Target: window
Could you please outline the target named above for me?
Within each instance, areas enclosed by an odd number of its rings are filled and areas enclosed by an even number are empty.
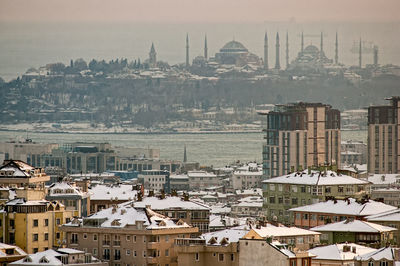
[[[120,260],[121,258],[121,254],[119,249],[115,249],[114,252],[114,260]]]
[[[56,224],[59,225],[61,224],[61,222],[60,218],[57,218],[56,220]]]
[[[271,196],[270,198],[270,202],[268,203],[272,204],[275,204],[275,196]]]
[[[135,249],[133,252],[133,256],[136,257],[137,255],[137,251]]]
[[[133,242],[137,243],[136,242],[136,235],[134,235],[133,238]]]
[[[224,254],[223,253],[219,253],[218,256],[218,260],[220,261],[224,261]]]
[[[44,236],[44,240],[48,240],[48,233],[45,233]]]
[[[33,253],[37,253],[38,252],[38,248],[33,248]]]
[[[49,221],[50,220],[46,219],[44,221],[44,226],[46,226],[47,227],[49,223]]]
[[[234,254],[233,253],[229,256],[231,257],[231,261],[234,261]]]
[[[72,233],[71,236],[71,244],[78,244],[78,234],[76,233]]]
[[[93,248],[92,253],[94,254],[92,255],[97,255],[97,248]]]
[[[87,234],[85,232],[83,235],[83,239],[87,239]]]
[[[166,235],[165,238],[165,242],[169,242],[169,235]]]
[[[297,185],[291,185],[291,191],[293,192],[297,192],[298,190],[297,189]]]
[[[301,186],[300,189],[301,193],[305,193],[306,191],[306,187],[305,186]]]
[[[331,187],[325,187],[325,193],[331,193]]]
[[[195,253],[195,261],[199,261],[199,253]]]
[[[60,239],[60,233],[58,231],[56,234],[56,238],[59,239]]]
[[[275,184],[271,184],[269,185],[270,187],[270,191],[275,191]]]
[[[374,262],[373,261],[369,261],[368,264],[368,266],[374,266]]]
[[[146,257],[146,251],[143,251],[143,257]]]
[[[93,234],[93,241],[97,241],[98,239],[98,238],[97,234]]]
[[[165,256],[168,257],[169,255],[169,249],[166,249],[165,252]]]
[[[379,265],[380,266],[388,266],[389,265],[387,261],[381,261]]]
[[[38,241],[38,234],[33,234],[33,241]]]
[[[338,192],[341,193],[345,192],[344,191],[344,187],[343,186],[339,186],[338,188]]]
[[[126,235],[126,241],[130,241],[131,237],[130,235]]]
[[[38,221],[39,220],[35,219],[33,221],[33,227],[38,227]]]
[[[103,259],[105,260],[109,260],[110,258],[110,249],[104,249],[103,252]]]

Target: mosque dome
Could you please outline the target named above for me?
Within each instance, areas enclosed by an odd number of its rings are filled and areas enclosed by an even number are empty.
[[[225,53],[240,52],[248,52],[248,49],[241,43],[233,40],[225,44],[220,50],[221,53]]]
[[[319,49],[315,46],[313,45],[309,45],[304,49],[303,53],[308,54],[315,54],[319,53]]]

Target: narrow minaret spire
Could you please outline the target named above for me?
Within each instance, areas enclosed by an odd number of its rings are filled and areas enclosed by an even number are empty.
[[[204,57],[207,61],[208,57],[208,52],[207,39],[207,35],[205,35],[204,51]]]
[[[359,68],[362,68],[362,41],[360,37],[359,48]]]
[[[338,64],[338,35],[336,31],[336,35],[335,48],[335,64]]]
[[[320,37],[320,52],[322,56],[323,53],[323,32],[321,32]]]
[[[276,56],[275,69],[280,69],[280,49],[279,38],[279,34],[277,31],[276,38]]]
[[[267,71],[269,67],[268,62],[268,39],[267,32],[265,32],[264,43],[264,69]]]
[[[301,52],[303,52],[304,48],[304,35],[302,31],[301,38]]]
[[[378,46],[375,45],[373,50],[374,54],[374,66],[378,66]]]
[[[187,33],[186,40],[186,67],[189,67],[189,38]]]
[[[288,32],[286,32],[286,69],[288,69],[289,65],[289,43]]]
[[[187,162],[187,156],[186,145],[184,145],[184,155],[183,162]]]

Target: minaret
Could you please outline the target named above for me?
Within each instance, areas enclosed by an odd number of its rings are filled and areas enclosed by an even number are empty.
[[[207,61],[208,57],[208,52],[207,39],[207,35],[205,35],[204,51],[204,57]]]
[[[320,37],[320,53],[322,57],[323,54],[323,32],[321,32]]]
[[[154,46],[154,44],[152,43],[149,55],[149,63],[150,67],[155,67],[156,65],[156,52]]]
[[[267,32],[265,32],[264,43],[264,69],[267,71],[269,67],[268,62],[268,39]]]
[[[336,35],[335,48],[335,63],[337,66],[338,62],[338,35],[336,31]]]
[[[184,145],[184,155],[183,162],[187,162],[187,158],[186,145]]]
[[[186,40],[186,67],[188,68],[190,66],[189,61],[189,38],[187,33]]]
[[[359,48],[359,68],[362,68],[362,41],[360,37]]]
[[[301,52],[303,52],[304,48],[304,35],[302,31],[301,38]]]
[[[289,65],[289,44],[288,31],[286,34],[286,69],[288,69]]]
[[[374,57],[374,66],[378,66],[378,46],[375,45],[373,49]]]
[[[279,33],[277,31],[276,38],[276,56],[275,69],[280,69],[280,55],[279,57],[280,51],[279,37]]]

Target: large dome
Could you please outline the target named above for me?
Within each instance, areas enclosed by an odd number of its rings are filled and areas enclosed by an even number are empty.
[[[314,54],[319,53],[319,49],[315,46],[313,45],[309,45],[304,49],[303,53],[312,54]]]
[[[235,41],[231,41],[227,43],[220,49],[221,54],[223,52],[248,52],[247,48],[242,44],[239,42]]]

